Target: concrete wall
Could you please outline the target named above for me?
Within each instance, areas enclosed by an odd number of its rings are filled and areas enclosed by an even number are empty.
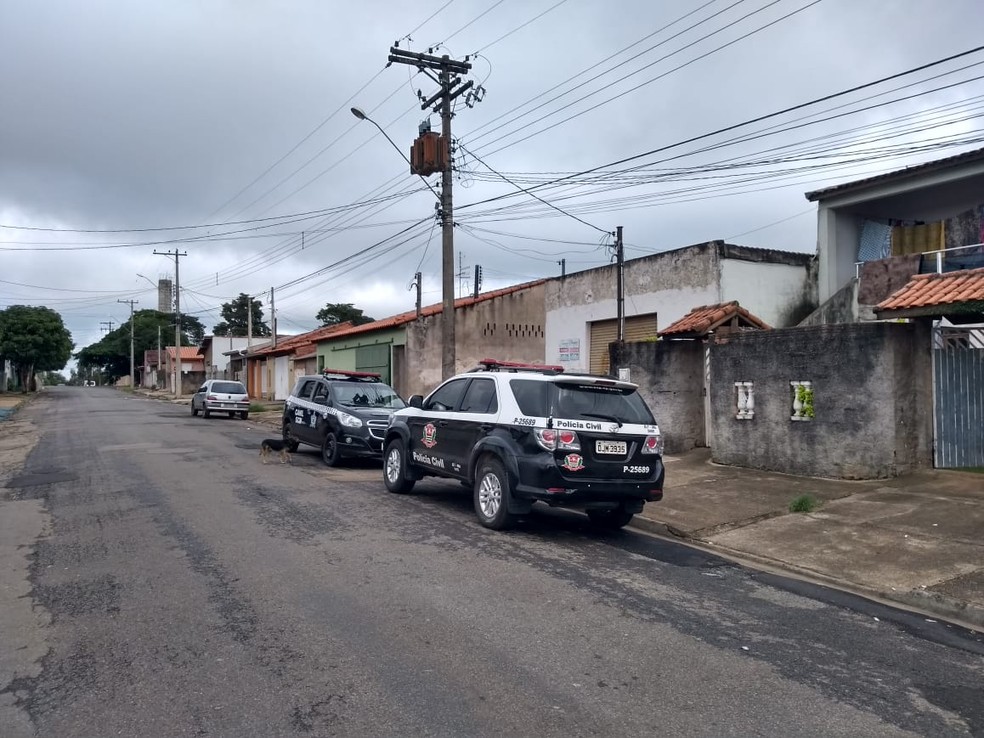
[[[721,337],[711,347],[712,456],[716,462],[804,475],[849,478],[889,478],[932,463],[932,391],[931,338],[929,324],[860,323],[784,329]],[[815,417],[812,421],[792,421],[792,379],[813,382]],[[751,420],[736,420],[734,381],[754,382],[755,417]]]
[[[540,284],[516,292],[457,308],[455,328],[456,336],[456,372],[472,368],[484,358],[541,363],[544,356],[544,285]],[[406,325],[405,382],[404,394],[426,394],[440,383],[442,378],[442,315],[438,314],[415,321]]]
[[[626,316],[657,313],[657,328],[662,328],[680,318],[696,306],[719,302],[719,276],[717,250],[713,242],[626,261],[624,267]],[[547,363],[562,363],[569,371],[588,371],[590,351],[590,322],[615,318],[617,314],[616,293],[616,267],[609,266],[569,275],[562,279],[550,280],[545,286],[546,316],[545,343]],[[580,357],[578,361],[562,362],[560,348],[562,343],[571,340],[579,341]]]
[[[652,411],[662,432],[668,453],[680,453],[705,444],[704,383],[704,343],[700,341],[664,341],[629,343],[620,347],[616,344],[611,345],[611,367],[629,368],[629,380],[639,385],[639,391]]]

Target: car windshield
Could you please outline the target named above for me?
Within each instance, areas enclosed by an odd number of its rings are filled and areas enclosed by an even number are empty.
[[[229,394],[246,394],[247,392],[245,386],[238,382],[214,382],[211,387],[211,392]]]
[[[332,384],[332,391],[338,404],[354,407],[370,407],[374,408],[399,409],[405,407],[405,404],[392,388],[382,383],[339,383]]]
[[[568,419],[607,420],[636,424],[651,424],[655,422],[651,412],[635,388],[589,384],[512,379],[509,384],[523,415],[538,417],[558,417]]]

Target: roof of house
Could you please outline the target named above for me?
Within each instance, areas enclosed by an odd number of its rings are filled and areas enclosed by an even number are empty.
[[[348,328],[331,335],[332,339],[347,337],[373,331],[398,327],[414,321],[417,315],[415,310],[406,312],[368,323]],[[508,295],[543,284],[549,280],[540,279],[480,294],[476,297],[471,296],[455,299],[454,306],[456,310],[465,307]],[[443,303],[435,303],[421,309],[421,318],[441,314],[443,309]]]
[[[310,346],[316,345],[318,341],[342,331],[352,326],[351,322],[337,324],[323,327],[302,334],[298,334],[278,341],[276,345],[269,345],[249,354],[250,357],[255,357],[271,355],[279,355],[291,353],[296,354],[300,351],[302,353],[309,350]]]
[[[936,273],[915,275],[905,286],[895,292],[875,307],[876,312],[906,311],[914,317],[918,314],[929,317],[954,312],[984,312],[984,268],[979,268],[938,274]]]
[[[683,317],[669,325],[664,330],[659,331],[659,335],[675,338],[692,337],[700,337],[726,324],[734,328],[769,329],[769,325],[738,304],[737,300],[731,302],[698,307],[693,309]]]
[[[191,347],[181,346],[181,361],[190,360],[202,360],[202,357],[198,353],[198,347]],[[173,360],[175,354],[175,346],[168,346],[166,349],[168,357]]]
[[[874,185],[907,178],[954,166],[959,164],[968,163],[984,159],[984,148],[979,148],[967,152],[907,167],[893,171],[809,192],[805,196],[810,201],[825,199],[834,194],[842,194],[850,190],[861,189]]]

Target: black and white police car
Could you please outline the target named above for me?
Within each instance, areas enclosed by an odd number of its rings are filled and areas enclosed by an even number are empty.
[[[389,492],[408,493],[422,476],[432,475],[457,479],[473,490],[475,512],[482,525],[494,529],[506,529],[535,502],[584,510],[595,525],[613,530],[625,526],[646,503],[663,499],[663,439],[652,414],[634,384],[602,376],[563,373],[563,367],[520,364],[486,359],[474,370],[447,380],[425,398],[414,394],[407,407],[392,414],[386,431],[383,476]]]
[[[326,369],[321,375],[305,376],[299,378],[285,404],[282,425],[283,440],[292,453],[302,443],[320,448],[323,462],[333,467],[345,456],[380,457],[390,414],[406,406],[396,391],[382,381],[379,374]]]

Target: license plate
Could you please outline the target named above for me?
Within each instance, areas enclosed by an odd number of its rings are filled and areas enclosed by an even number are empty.
[[[623,455],[627,453],[627,443],[624,441],[608,441],[598,440],[596,443],[596,453],[600,454],[615,455]]]

